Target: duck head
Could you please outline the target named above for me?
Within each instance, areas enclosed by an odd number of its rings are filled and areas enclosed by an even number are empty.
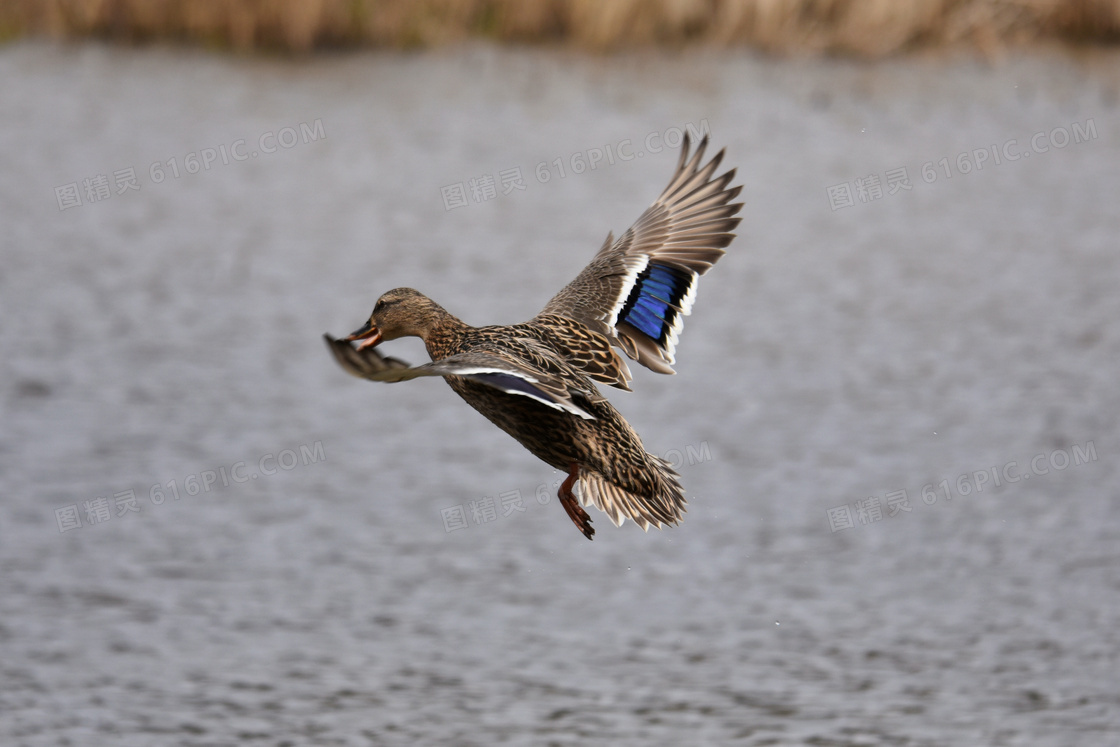
[[[446,312],[437,304],[416,290],[409,288],[398,288],[387,292],[380,297],[365,325],[346,338],[347,341],[364,341],[358,346],[359,350],[376,346],[381,342],[408,336],[426,338],[428,332]]]

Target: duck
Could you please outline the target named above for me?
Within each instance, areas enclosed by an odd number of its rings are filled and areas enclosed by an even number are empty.
[[[596,507],[618,527],[628,518],[644,530],[680,525],[688,505],[680,477],[670,462],[646,451],[637,432],[599,390],[600,384],[631,392],[632,377],[627,358],[659,374],[672,374],[683,318],[691,313],[698,281],[723,255],[733,239],[743,202],[733,202],[743,186],[732,186],[735,168],[717,175],[725,150],[705,162],[706,134],[692,153],[689,136],[683,135],[677,166],[665,190],[618,240],[610,233],[589,264],[529,321],[512,325],[470,326],[416,289],[400,287],[381,294],[363,326],[343,338],[323,335],[332,356],[347,374],[377,382],[399,382],[424,377],[442,377],[464,401],[546,463],[566,475],[556,495],[571,521],[588,540],[596,533],[586,507]],[[380,344],[404,337],[420,337],[432,361],[415,366],[381,353]]]

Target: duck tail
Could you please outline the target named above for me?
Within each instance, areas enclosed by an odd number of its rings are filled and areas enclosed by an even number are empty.
[[[579,483],[579,499],[584,506],[594,506],[607,514],[616,526],[621,526],[628,517],[646,531],[652,526],[660,528],[681,523],[687,504],[678,474],[666,460],[651,454],[646,454],[653,488],[648,495],[639,494],[618,486],[600,473],[586,469],[580,470]]]

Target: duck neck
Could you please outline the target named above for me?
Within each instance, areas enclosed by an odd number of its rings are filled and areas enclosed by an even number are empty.
[[[428,328],[422,338],[432,360],[439,360],[455,353],[460,339],[470,327],[459,319],[442,308],[439,308],[432,323]]]

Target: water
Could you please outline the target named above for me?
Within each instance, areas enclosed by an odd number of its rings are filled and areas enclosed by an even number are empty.
[[[1118,422],[1120,121],[1117,56],[1009,58],[996,65],[922,58],[870,66],[719,55],[601,58],[472,47],[426,54],[368,54],[289,61],[164,50],[18,44],[0,49],[0,258],[0,493],[0,742],[15,745],[217,745],[544,744],[1111,745],[1120,735]],[[525,320],[585,263],[609,231],[622,232],[664,186],[677,154],[661,145],[688,124],[709,129],[744,183],[744,221],[729,254],[705,280],[680,346],[675,378],[635,369],[634,393],[610,395],[654,451],[678,462],[692,503],[682,527],[646,534],[596,514],[597,540],[587,543],[556,504],[553,473],[432,380],[379,386],[344,376],[319,338],[357,328],[382,290],[414,285],[472,324]],[[83,181],[104,175],[112,196],[90,202]],[[495,196],[474,201],[469,180],[492,176]],[[443,189],[461,183],[467,205],[447,211]],[[402,340],[386,349],[416,363],[420,345]],[[472,520],[470,503],[489,497],[495,513]],[[520,168],[524,189],[503,185],[500,172]],[[467,528],[445,531],[461,505]],[[911,189],[887,184],[905,166]]]

